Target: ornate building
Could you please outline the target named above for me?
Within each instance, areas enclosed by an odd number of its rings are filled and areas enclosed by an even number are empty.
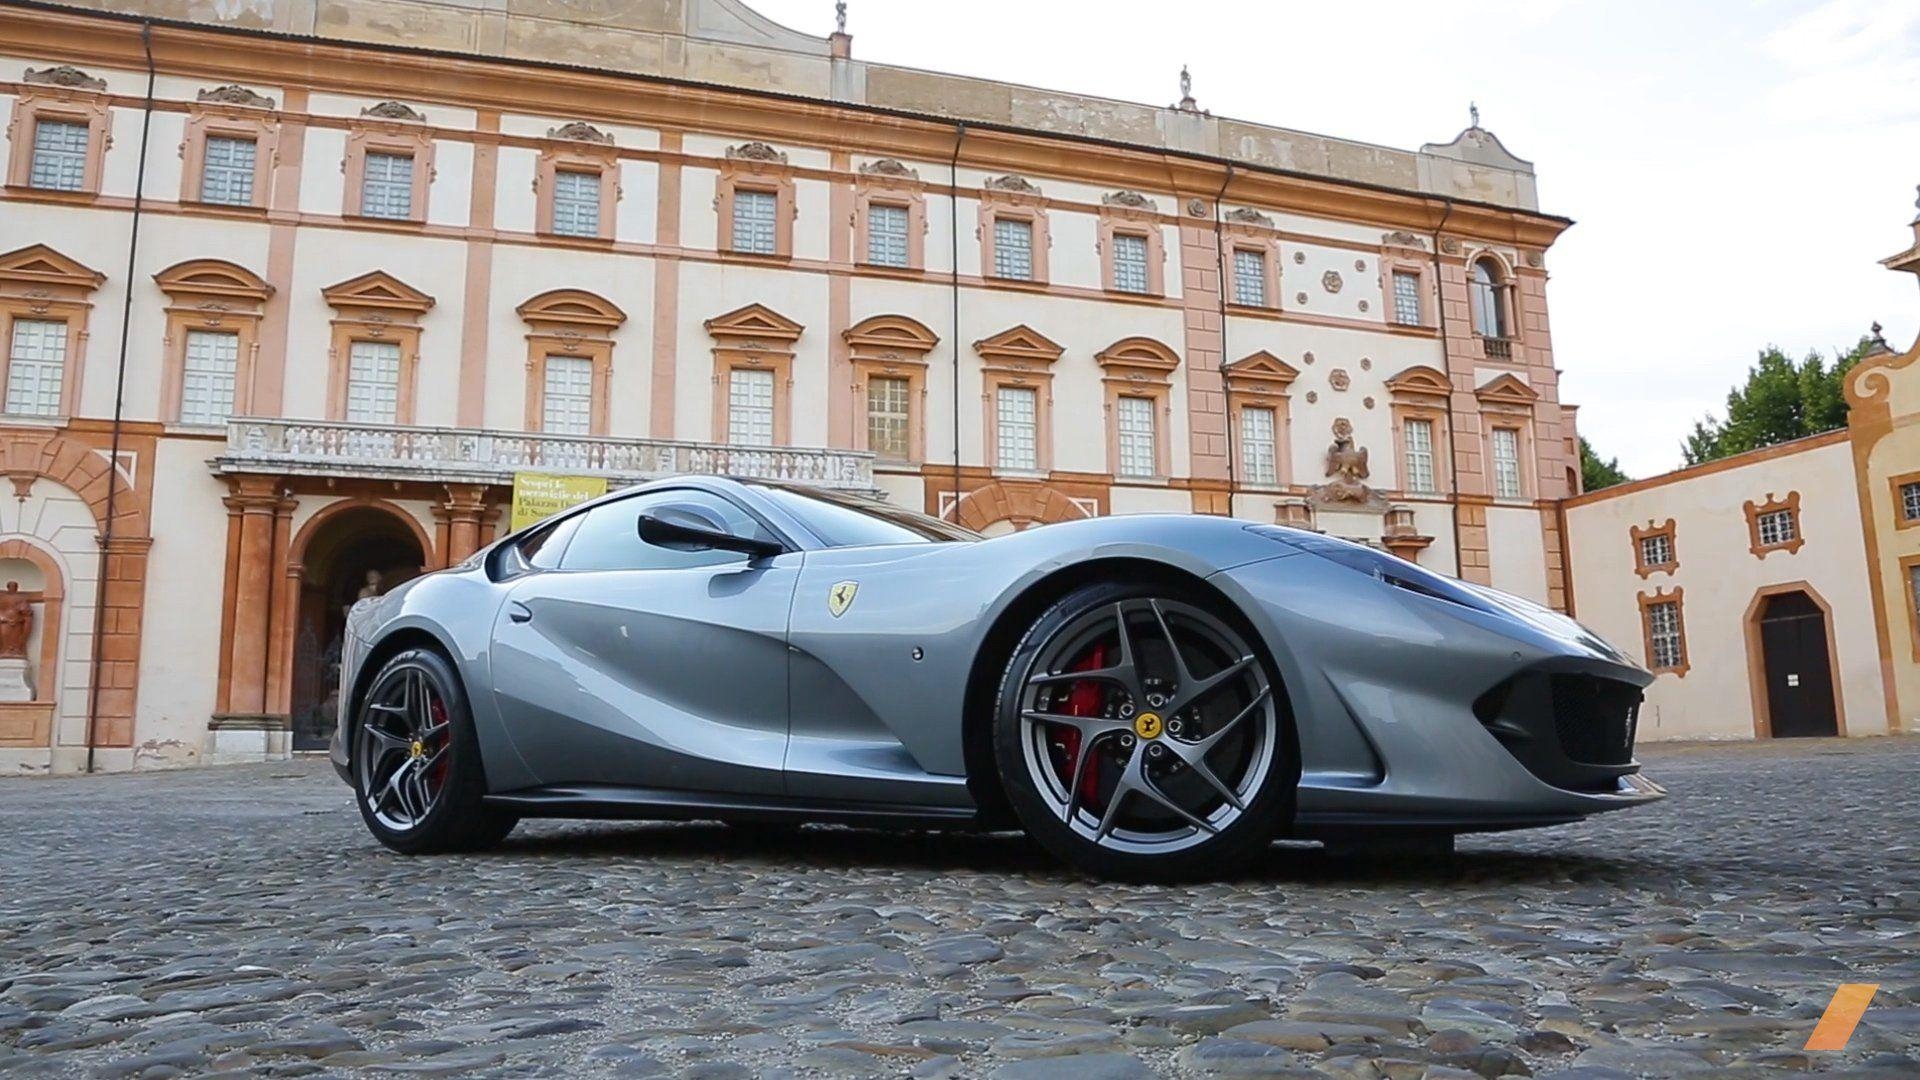
[[[1294,523],[1385,545],[1435,568],[1565,606],[1558,501],[1577,485],[1572,408],[1559,403],[1545,301],[1545,251],[1569,222],[1538,211],[1532,168],[1477,125],[1415,153],[1212,117],[1192,101],[1156,108],[861,62],[845,32],[818,39],[773,25],[733,0],[554,1],[464,6],[413,0],[292,0],[234,5],[122,2],[1,7],[0,339],[8,344],[0,440],[15,499],[0,501],[0,582],[30,595],[25,700],[0,703],[0,769],[140,768],[283,752],[324,739],[339,613],[361,593],[461,559],[494,536],[516,471],[599,473],[618,484],[685,471],[725,471],[868,489],[991,533],[1097,514],[1194,511]]]

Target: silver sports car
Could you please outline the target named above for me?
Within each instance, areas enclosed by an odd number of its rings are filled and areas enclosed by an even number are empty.
[[[1022,828],[1053,854],[1097,876],[1157,880],[1232,873],[1278,837],[1315,837],[1346,845],[1375,837],[1445,849],[1456,833],[1556,824],[1661,798],[1631,755],[1646,671],[1568,617],[1513,597],[1450,579],[1366,546],[1288,529],[1208,516],[1124,516],[1061,524],[992,539],[875,500],[793,486],[687,477],[610,494],[495,543],[467,561],[354,607],[342,655],[341,719],[330,754],[376,838],[402,853],[469,850],[497,843],[524,817],[828,821],[887,827]]]

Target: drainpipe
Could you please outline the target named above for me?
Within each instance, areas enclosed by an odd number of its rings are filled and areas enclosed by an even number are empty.
[[[1463,577],[1464,573],[1458,457],[1455,446],[1459,431],[1453,393],[1450,388],[1447,398],[1447,448],[1451,489],[1453,500],[1451,518],[1457,578]],[[1454,200],[1450,197],[1445,200],[1443,215],[1431,235],[1436,307],[1444,360],[1447,338],[1447,320],[1442,292],[1441,235],[1454,209]]]
[[[1227,161],[1225,176],[1214,201],[1214,226],[1217,262],[1217,307],[1220,321],[1222,390],[1227,450],[1227,465],[1229,486],[1227,516],[1234,516],[1233,502],[1237,488],[1236,424],[1231,402],[1232,393],[1225,369],[1228,362],[1228,261],[1226,257],[1222,200],[1235,175],[1234,165]]]
[[[151,42],[151,22],[141,22],[141,38],[147,73],[135,191],[131,215],[122,321],[115,382],[115,397],[111,425],[109,462],[100,545],[91,648],[88,711],[85,731],[86,773],[96,771],[96,741],[100,704],[105,622],[108,609],[105,602],[118,492],[118,472],[123,422],[125,381],[130,340],[131,318],[151,120],[154,104],[156,73]]]
[[[958,521],[957,507],[962,496],[960,359],[961,349],[961,296],[958,266],[958,248],[959,242],[957,165],[968,129],[965,123],[955,123],[956,138],[949,170],[950,224],[950,287],[952,322],[951,357],[954,508],[956,525]]]

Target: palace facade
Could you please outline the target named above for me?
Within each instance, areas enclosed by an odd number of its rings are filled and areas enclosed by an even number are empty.
[[[1538,210],[1532,168],[1478,126],[1411,152],[1217,118],[1192,100],[1155,108],[856,61],[847,34],[815,39],[771,24],[733,0],[463,5],[404,0],[236,4],[135,0],[107,5],[0,5],[0,341],[6,342],[0,451],[12,498],[0,498],[0,587],[27,594],[34,614],[23,689],[0,703],[0,771],[152,767],[275,755],[324,743],[341,612],[361,594],[461,560],[498,533],[516,472],[586,473],[625,483],[692,471],[779,477],[869,491],[991,533],[1105,513],[1196,512],[1299,524],[1389,547],[1436,569],[1567,607],[1559,501],[1578,490],[1572,407],[1559,401],[1547,314],[1545,252],[1570,222]]]

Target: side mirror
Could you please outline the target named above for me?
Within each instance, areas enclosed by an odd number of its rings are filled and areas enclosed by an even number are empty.
[[[751,537],[739,536],[718,527],[691,513],[678,513],[667,507],[660,515],[644,513],[638,517],[638,535],[645,542],[671,550],[690,552],[720,550],[742,553],[755,560],[781,554],[785,549],[780,543]]]

